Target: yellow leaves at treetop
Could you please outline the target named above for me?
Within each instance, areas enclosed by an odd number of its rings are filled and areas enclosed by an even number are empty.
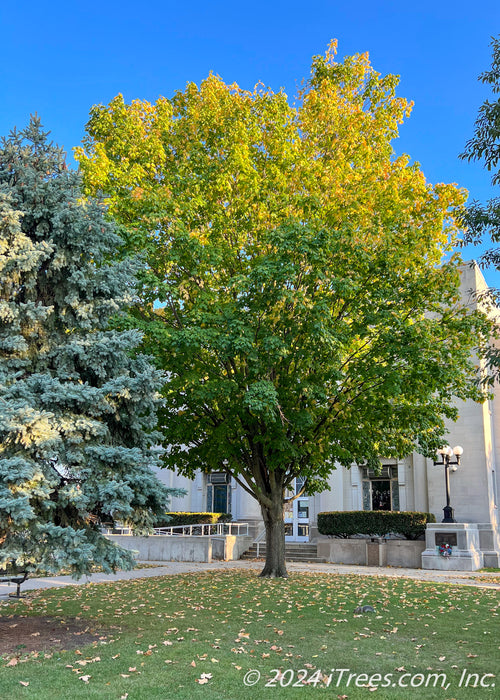
[[[213,241],[221,238],[235,246],[245,245],[249,236],[255,236],[255,222],[260,221],[262,226],[275,226],[286,217],[286,192],[294,162],[289,153],[297,135],[291,112],[284,95],[264,92],[258,88],[252,93],[241,90],[236,86],[226,86],[220,78],[211,75],[198,87],[190,84],[184,93],[178,93],[173,97],[174,123],[171,133],[171,147],[173,155],[166,176],[173,173],[172,194],[180,204],[185,215],[183,222],[194,234],[198,229],[202,238],[209,232]]]
[[[78,161],[83,174],[87,193],[94,194],[100,192],[109,193],[112,188],[118,194],[108,200],[111,212],[121,218],[129,219],[129,197],[136,202],[145,199],[146,193],[154,190],[165,161],[162,137],[170,122],[172,109],[168,101],[161,97],[154,106],[145,101],[135,100],[129,105],[125,104],[123,97],[120,93],[107,107],[98,104],[92,108],[88,125],[88,134],[83,141],[83,147],[75,148],[75,157]]]
[[[370,66],[368,54],[350,56],[336,63],[336,42],[332,42],[324,57],[313,57],[311,76],[298,97],[297,105],[291,105],[284,91],[275,93],[259,84],[252,92],[228,84],[212,73],[199,85],[190,83],[170,99],[160,98],[154,105],[137,99],[127,105],[120,94],[107,105],[92,108],[85,141],[76,153],[89,193],[103,192],[116,218],[167,248],[176,236],[187,234],[204,246],[213,243],[223,246],[227,254],[237,256],[241,250],[258,250],[264,235],[286,221],[309,222],[318,229],[345,230],[352,243],[394,252],[394,247],[403,246],[410,263],[423,255],[437,264],[455,235],[453,210],[463,202],[463,194],[451,185],[433,187],[426,182],[418,164],[410,164],[409,156],[396,157],[390,141],[398,135],[398,127],[411,112],[412,103],[396,95],[398,76],[382,76]]]
[[[412,103],[395,95],[398,78],[390,75],[382,77],[371,68],[367,54],[347,57],[342,64],[335,63],[336,44],[332,44],[325,57],[314,57],[311,80],[302,94],[302,104],[298,115],[307,146],[323,215],[328,225],[337,228],[348,220],[355,242],[376,247],[383,245],[389,250],[395,245],[410,244],[416,256],[426,255],[438,263],[452,229],[443,227],[449,212],[463,201],[463,196],[452,186],[434,188],[426,183],[418,164],[410,165],[408,156],[395,157],[390,141],[398,135],[398,126],[411,111]]]

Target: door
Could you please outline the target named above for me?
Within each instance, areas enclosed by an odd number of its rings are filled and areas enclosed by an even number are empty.
[[[223,513],[227,512],[227,506],[228,500],[227,496],[228,486],[227,484],[213,484],[213,512],[218,513]]]
[[[391,510],[391,482],[388,480],[373,480],[371,484],[372,506],[372,510]]]
[[[285,540],[297,542],[309,542],[309,496],[303,494],[298,498],[291,502],[286,503],[284,509],[285,531]],[[296,477],[293,487],[289,492],[288,496],[299,493],[304,483],[304,477]]]

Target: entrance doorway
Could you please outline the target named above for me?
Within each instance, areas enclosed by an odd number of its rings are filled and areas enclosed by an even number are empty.
[[[363,480],[362,484],[363,492],[363,510],[376,510],[399,511],[399,490],[397,466],[389,465],[383,465],[381,469],[378,473],[363,467]]]
[[[231,495],[230,478],[226,473],[220,472],[213,472],[207,475],[207,512],[231,513]]]
[[[308,542],[310,533],[309,498],[308,494],[303,494],[298,498],[285,504],[284,512],[285,530],[285,540],[296,542]],[[288,496],[296,495],[302,489],[305,479],[302,477],[297,477],[293,485],[293,489],[290,490]]]

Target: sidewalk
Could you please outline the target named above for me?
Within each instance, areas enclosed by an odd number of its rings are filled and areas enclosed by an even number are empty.
[[[456,585],[466,585],[489,588],[500,590],[500,573],[449,571],[444,571],[383,567],[373,567],[335,564],[304,564],[291,562],[287,564],[288,573],[301,572],[340,574],[352,574],[370,576],[405,577],[426,582],[438,582]],[[80,585],[88,583],[100,583],[206,571],[226,569],[254,569],[258,572],[263,566],[263,561],[246,561],[237,561],[202,563],[178,562],[146,562],[150,564],[157,564],[154,568],[137,569],[132,571],[120,571],[115,574],[96,573],[76,581],[69,576],[58,576],[28,579],[21,587],[21,593],[31,590]],[[16,586],[12,584],[0,583],[0,599],[6,599],[11,592],[15,592]]]

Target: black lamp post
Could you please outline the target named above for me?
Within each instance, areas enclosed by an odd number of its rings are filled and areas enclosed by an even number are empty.
[[[450,492],[449,473],[450,469],[455,472],[460,462],[460,458],[463,453],[463,448],[460,446],[456,446],[452,448],[448,446],[444,446],[436,451],[439,461],[434,461],[434,465],[445,467],[446,504],[447,505],[443,508],[444,514],[443,523],[452,523],[456,522],[453,509],[450,504]],[[455,455],[455,462],[451,459]]]

